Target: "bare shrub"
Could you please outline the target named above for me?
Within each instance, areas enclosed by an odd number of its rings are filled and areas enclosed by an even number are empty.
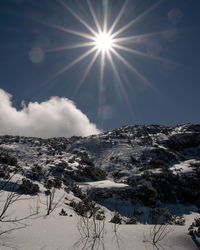
[[[60,206],[61,206],[62,203],[64,199],[65,194],[63,194],[60,198],[56,200],[55,193],[56,195],[56,188],[51,188],[53,189],[49,189],[45,192],[46,198],[46,214],[47,216],[53,212],[54,210]]]
[[[105,215],[103,210],[92,200],[88,197],[83,201],[78,203],[73,202],[73,207],[76,212],[80,215],[78,224],[77,226],[79,231],[82,238],[91,238],[95,239],[100,238],[98,239],[103,238],[105,230]]]
[[[26,219],[33,218],[33,216],[34,216],[38,214],[38,205],[34,211],[29,211],[31,212],[27,215],[22,217],[13,217],[10,212],[10,211],[16,203],[22,200],[26,200],[31,198],[25,198],[23,195],[16,193],[16,189],[17,183],[13,183],[12,186],[8,180],[2,187],[1,185],[0,198],[0,225],[1,229],[0,232],[0,236],[7,234],[15,230],[21,229],[27,226],[25,223]],[[6,192],[2,190],[6,187],[9,191],[10,192]],[[4,225],[8,225],[5,230],[4,228],[3,230]]]
[[[103,238],[105,231],[105,216],[98,216],[97,214],[93,214],[91,218],[87,216],[81,216],[79,217],[79,221],[77,227],[82,238],[91,238],[95,239],[100,238],[98,239]]]
[[[122,223],[122,219],[119,213],[115,210],[113,213],[113,215],[110,221],[112,224],[113,222],[113,231],[116,233],[120,224]]]
[[[144,237],[143,241],[145,242],[149,242],[153,244],[157,249],[163,239],[167,237],[166,236],[172,231],[172,227],[171,229],[168,224],[156,224],[154,225],[150,228],[149,236],[144,235]]]

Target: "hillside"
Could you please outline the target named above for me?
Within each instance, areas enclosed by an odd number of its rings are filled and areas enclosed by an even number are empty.
[[[130,225],[134,228],[140,226],[140,232],[144,231],[144,224],[148,224],[148,228],[155,224],[164,223],[168,225],[176,225],[182,229],[178,230],[189,248],[178,243],[177,248],[170,249],[198,249],[198,236],[194,242],[187,234],[187,229],[193,218],[197,217],[200,206],[200,125],[188,124],[170,127],[158,125],[138,126],[127,126],[97,135],[86,137],[56,138],[47,139],[13,136],[0,136],[0,167],[1,189],[4,195],[13,192],[24,197],[31,197],[33,201],[37,196],[41,202],[41,209],[45,210],[45,199],[54,194],[59,202],[52,213],[59,217],[55,223],[63,228],[63,223],[59,222],[63,216],[70,212],[72,221],[77,216],[84,216],[89,213],[94,214],[92,207],[98,210],[98,216],[104,216],[107,222],[111,221],[121,224],[122,231],[130,233],[126,224],[140,224],[138,225]],[[40,249],[26,244],[19,249]],[[56,218],[51,218],[44,223],[50,228],[49,223]],[[22,230],[13,231],[20,238]],[[58,249],[66,249],[59,242]],[[36,232],[37,225],[33,225],[32,231]],[[23,201],[24,207],[28,206],[27,202]],[[132,249],[125,244],[124,249]],[[107,228],[111,227],[112,222],[108,224]],[[37,218],[38,224],[41,220]],[[14,205],[15,211],[17,206]],[[137,239],[141,238],[140,234]]]

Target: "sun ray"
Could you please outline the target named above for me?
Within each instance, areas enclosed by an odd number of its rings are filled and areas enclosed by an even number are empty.
[[[152,59],[168,63],[172,64],[176,64],[175,63],[167,59],[157,56],[150,54],[145,53],[137,50],[134,50],[134,49],[123,46],[117,44],[113,44],[113,47],[117,48],[124,51],[129,52],[133,54],[138,55],[149,58],[150,59]]]
[[[176,31],[172,29],[170,30],[162,31],[149,33],[143,34],[138,35],[130,36],[115,38],[114,37],[113,42],[117,43],[129,41],[134,43],[134,40],[137,44],[138,43],[138,39],[148,38],[153,36],[160,35],[164,35],[165,33],[174,31]]]
[[[83,76],[81,80],[81,83],[83,83],[91,69],[97,58],[100,52],[100,51],[97,50],[92,59],[90,62],[90,63],[85,71]]]
[[[40,23],[49,27],[62,31],[67,33],[71,33],[71,34],[86,38],[86,39],[93,40],[94,40],[94,37],[85,33],[84,33],[74,30],[62,27],[62,26],[57,25],[43,21],[37,21]]]
[[[110,52],[109,51],[106,53],[110,62],[112,68],[117,79],[121,90],[125,100],[132,115],[133,112],[132,107],[127,94],[123,86],[123,84],[121,80],[121,78],[117,69],[115,65]]]
[[[88,5],[91,13],[94,21],[96,25],[98,32],[98,33],[102,32],[102,30],[99,23],[96,15],[93,8],[91,3],[90,0],[87,0]]]
[[[75,18],[89,30],[92,34],[96,36],[97,34],[97,32],[89,25],[76,13],[65,3],[64,4],[63,0],[58,0],[63,7],[65,7]]]
[[[114,38],[124,31],[128,29],[130,27],[134,25],[135,23],[148,14],[160,5],[163,1],[164,0],[161,0],[155,4],[151,7],[145,11],[137,17],[135,18],[127,24],[125,25],[114,33],[112,34],[112,38]]]
[[[101,58],[100,73],[100,84],[102,84],[104,75],[105,60],[105,52],[104,50],[101,54]]]
[[[124,12],[126,8],[129,1],[130,0],[126,0],[121,9],[118,15],[112,25],[108,32],[110,35],[111,35],[116,26]]]
[[[110,10],[108,5],[109,0],[103,1],[103,14],[100,21],[91,0],[87,0],[86,6],[90,14],[91,21],[85,21],[76,11],[67,5],[68,1],[62,0],[57,0],[67,11],[71,13],[74,18],[87,29],[86,32],[82,32],[43,21],[35,20],[49,27],[83,38],[84,40],[76,43],[60,47],[46,49],[45,52],[50,52],[68,50],[79,48],[86,48],[85,52],[66,65],[53,75],[53,76],[48,82],[56,78],[87,57],[91,55],[87,65],[84,70],[81,78],[75,89],[73,97],[77,94],[98,58],[100,62],[99,85],[98,102],[98,108],[102,107],[102,102],[105,73],[105,63],[109,62],[108,64],[116,78],[120,92],[128,107],[132,115],[133,113],[132,106],[127,92],[121,78],[120,72],[120,68],[117,68],[116,62],[120,61],[120,64],[132,71],[135,75],[145,86],[150,86],[151,90],[156,90],[146,78],[143,74],[138,71],[137,68],[128,61],[125,56],[127,52],[131,54],[141,56],[147,58],[169,63],[176,64],[169,60],[153,54],[145,53],[145,50],[138,50],[132,46],[137,43],[144,44],[149,42],[145,38],[162,35],[169,31],[162,31],[136,35],[134,35],[134,30],[130,36],[123,35],[122,33],[130,28],[160,5],[165,0],[156,0],[156,3],[149,8],[142,12],[123,26],[118,29],[121,19],[125,12],[128,4],[131,0],[124,0],[119,12],[115,17],[114,22],[112,23],[110,28],[108,28],[108,10]],[[51,83],[54,84],[55,80]]]
[[[52,80],[56,78],[61,74],[68,70],[73,66],[85,58],[97,49],[95,48],[91,48],[91,49],[87,51],[83,54],[81,55],[73,61],[58,72],[49,80]]]
[[[100,51],[97,50],[95,54],[93,56],[90,62],[83,75],[80,82],[79,83],[74,92],[73,98],[74,97],[75,97],[82,85],[90,71],[96,60],[100,52]]]
[[[106,32],[107,34],[108,17],[108,2],[105,1],[103,6],[104,8],[103,24],[103,32]]]
[[[66,46],[54,48],[44,50],[46,51],[44,52],[53,52],[66,50],[71,49],[80,48],[93,46],[96,44],[93,42],[86,42],[88,43],[83,43],[77,44]]]
[[[134,67],[122,56],[114,49],[112,48],[111,50],[113,54],[115,54],[119,60],[123,62],[124,64],[125,65],[140,78],[144,82],[148,85],[151,86],[150,82],[143,76],[142,75],[142,74],[138,72],[135,68],[136,67]]]
[[[99,101],[98,106],[99,107],[101,107],[102,94],[103,88],[103,81],[104,75],[105,59],[105,51],[102,51],[101,56],[100,70],[100,74],[99,89],[99,96],[98,103]]]

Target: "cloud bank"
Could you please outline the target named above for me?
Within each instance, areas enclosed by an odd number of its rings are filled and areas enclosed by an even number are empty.
[[[90,122],[86,115],[81,112],[75,105],[72,101],[66,98],[52,97],[48,100],[40,103],[36,102],[31,102],[27,105],[23,105],[21,110],[17,110],[12,104],[12,96],[8,93],[1,89],[0,90],[0,135],[4,135],[7,134],[11,135],[30,136],[46,138],[55,137],[86,136],[93,134],[98,134],[100,131],[97,129],[96,125]]]

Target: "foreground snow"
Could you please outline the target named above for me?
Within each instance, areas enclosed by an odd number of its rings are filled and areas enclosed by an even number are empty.
[[[141,224],[135,225],[118,225],[116,234],[114,231],[114,224],[108,222],[112,214],[107,211],[106,216],[105,228],[103,237],[100,239],[84,239],[80,234],[77,226],[81,219],[69,206],[63,204],[63,205],[54,211],[48,216],[46,216],[45,204],[40,199],[39,206],[38,205],[39,214],[30,219],[23,221],[26,225],[23,229],[17,230],[7,235],[2,236],[0,249],[5,250],[11,249],[28,250],[63,250],[70,249],[68,250],[91,249],[104,249],[113,250],[117,249],[122,250],[129,250],[156,249],[148,240],[150,240],[150,230],[153,226]],[[157,249],[189,250],[187,249],[194,250],[199,249],[198,247],[189,235],[187,229],[197,215],[196,213],[192,213],[185,216],[186,222],[185,226],[168,226],[169,233],[163,241],[159,244]],[[23,216],[31,209],[35,209],[37,198],[29,200],[23,200],[16,203],[12,209],[11,214],[18,217]],[[64,208],[68,215],[69,216],[59,216],[60,208]]]

